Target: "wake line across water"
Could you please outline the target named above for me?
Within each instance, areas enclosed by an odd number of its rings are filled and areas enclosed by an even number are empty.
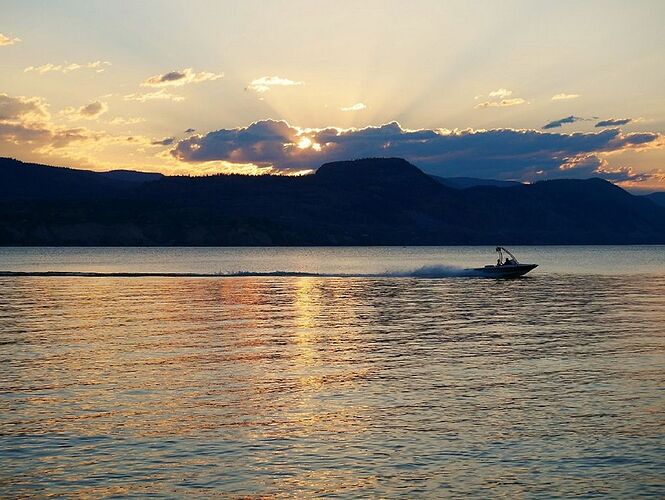
[[[243,271],[227,274],[224,276],[234,276],[238,277],[243,276],[261,277],[272,276],[300,276],[319,277],[342,278],[437,278],[460,277],[479,277],[480,273],[471,269],[466,269],[449,266],[440,265],[436,266],[426,266],[411,270],[405,270],[387,271],[375,273],[318,273],[279,271],[269,272],[253,272]]]
[[[129,278],[152,277],[177,277],[210,278],[241,277],[311,277],[334,278],[438,278],[461,277],[477,277],[481,275],[472,269],[466,269],[450,266],[438,265],[436,266],[426,266],[411,270],[386,271],[378,273],[323,273],[288,271],[273,271],[263,272],[241,271],[225,273],[221,272],[211,273],[177,272],[103,272],[71,271],[0,271],[0,277],[125,277]]]

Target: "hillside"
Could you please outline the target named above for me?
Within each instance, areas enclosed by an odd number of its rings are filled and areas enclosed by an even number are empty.
[[[519,184],[507,187],[479,186],[457,189],[443,185],[404,160],[392,158],[337,162],[324,165],[313,175],[298,177],[221,175],[204,177],[163,176],[128,172],[116,175],[30,164],[0,159],[0,244],[5,245],[438,245],[477,244],[597,244],[665,243],[665,209],[644,197],[635,196],[601,179],[544,181],[529,185]]]

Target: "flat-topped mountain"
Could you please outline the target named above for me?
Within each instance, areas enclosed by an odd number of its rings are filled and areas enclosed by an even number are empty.
[[[301,177],[222,175],[202,177],[170,176],[129,171],[112,174],[31,164],[0,158],[0,245],[434,245],[457,244],[599,244],[665,243],[665,209],[646,197],[633,195],[602,179],[542,181],[534,184],[478,185],[457,189],[439,182],[402,158],[376,158],[324,164],[315,174]]]

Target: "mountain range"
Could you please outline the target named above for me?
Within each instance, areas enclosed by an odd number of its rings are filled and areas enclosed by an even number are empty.
[[[167,246],[340,245],[607,244],[665,244],[665,209],[662,193],[638,197],[598,177],[586,180],[552,180],[526,184],[470,178],[434,178],[400,158],[374,158],[323,164],[314,174],[301,177],[222,175],[200,177],[170,176],[126,170],[98,172],[24,163],[10,158],[0,158],[0,245],[72,245],[89,246],[149,245]]]

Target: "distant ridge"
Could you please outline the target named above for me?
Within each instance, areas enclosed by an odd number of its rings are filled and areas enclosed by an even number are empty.
[[[160,173],[152,173],[120,169],[104,172],[100,172],[101,176],[112,179],[130,182],[141,183],[160,179],[165,176]]]
[[[657,204],[663,207],[665,207],[665,192],[656,192],[646,195],[645,196],[645,197]]]
[[[158,246],[327,245],[391,245],[532,244],[630,244],[665,243],[665,208],[644,196],[635,196],[602,179],[546,181],[502,187],[479,185],[459,189],[444,185],[401,158],[370,158],[324,164],[315,174],[301,177],[222,175],[203,177],[167,176],[128,171],[102,173],[25,163],[10,159],[0,159],[0,245],[154,245]]]
[[[511,187],[523,184],[516,181],[510,181],[490,179],[484,179],[469,177],[451,177],[447,178],[431,175],[432,178],[445,186],[457,189],[465,189],[480,186]]]

